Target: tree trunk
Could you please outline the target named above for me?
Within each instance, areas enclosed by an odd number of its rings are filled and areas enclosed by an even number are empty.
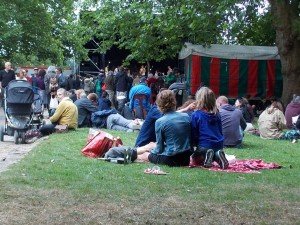
[[[147,71],[146,69],[147,77],[149,75],[150,71],[150,62],[151,61],[147,60]]]
[[[271,10],[273,17],[274,24],[276,32],[276,42],[281,60],[282,67],[283,85],[282,101],[286,105],[291,101],[293,93],[300,95],[300,44],[299,33],[295,29],[295,23],[299,17],[298,6],[299,1],[287,1],[269,0],[271,6]]]

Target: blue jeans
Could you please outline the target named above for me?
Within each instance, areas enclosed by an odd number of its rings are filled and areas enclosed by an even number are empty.
[[[107,117],[107,128],[109,129],[123,131],[132,132],[133,130],[133,122],[132,120],[128,120],[124,118],[124,117],[119,114],[112,114]]]

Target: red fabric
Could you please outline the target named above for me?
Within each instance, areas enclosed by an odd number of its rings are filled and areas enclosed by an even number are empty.
[[[122,143],[121,139],[117,138],[117,139],[112,137],[110,134],[103,131],[101,131],[91,139],[89,141],[85,147],[81,150],[82,154],[88,157],[94,158],[101,157],[112,147],[122,145]]]
[[[258,76],[258,61],[256,60],[249,60],[248,65],[248,81],[247,92],[251,97],[255,97],[257,94]]]
[[[146,80],[148,86],[149,86],[150,88],[151,84],[156,84],[158,80],[154,77],[152,77],[148,79],[147,78],[147,82]]]
[[[274,60],[268,60],[267,63],[267,98],[273,97],[274,95],[275,86],[276,78],[276,74],[275,76],[276,71],[275,67],[276,61]]]
[[[220,58],[213,58],[211,59],[210,70],[210,84],[209,86],[215,94],[217,96],[219,95],[220,79],[220,60],[221,62]]]
[[[229,92],[228,97],[236,97],[238,96],[238,92],[239,74],[239,60],[235,59],[231,59],[229,63]]]
[[[101,91],[106,91],[106,87],[107,88],[105,83],[103,84],[101,89],[103,90]],[[100,96],[99,95],[99,97],[100,97]]]
[[[248,160],[236,160],[236,162],[232,164],[229,165],[228,169],[224,170],[221,169],[218,165],[214,163],[212,167],[208,170],[217,171],[221,171],[233,173],[259,173],[259,170],[266,169],[279,169],[282,167],[281,166],[275,163],[265,163],[263,160],[259,159],[250,159]]]
[[[191,93],[194,95],[197,91],[198,87],[199,89],[201,78],[201,57],[196,55],[193,55],[192,58],[192,71],[190,83],[191,89]]]

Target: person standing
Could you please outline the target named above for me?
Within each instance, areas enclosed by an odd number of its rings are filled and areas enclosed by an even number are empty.
[[[15,73],[12,69],[12,66],[10,62],[6,62],[5,65],[5,69],[1,71],[0,72],[0,88],[5,88],[11,80],[15,80]]]
[[[59,88],[64,88],[65,90],[67,82],[66,77],[62,72],[62,68],[58,67],[57,66],[56,71],[58,83]]]
[[[16,78],[15,73],[12,69],[12,66],[10,62],[6,62],[5,65],[5,69],[1,71],[0,72],[0,90],[1,94],[0,95],[2,99],[0,102],[2,106],[3,104],[3,100],[2,96],[4,95],[4,90],[8,84],[11,80],[15,80]]]
[[[115,108],[115,78],[112,71],[109,71],[107,76],[104,81],[104,83],[106,86],[106,91],[109,97],[109,99],[113,108]]]
[[[119,67],[119,71],[116,75],[115,80],[116,89],[116,93],[118,105],[118,111],[121,112],[122,112],[124,107],[127,100],[127,89],[129,80],[124,68],[123,67]]]

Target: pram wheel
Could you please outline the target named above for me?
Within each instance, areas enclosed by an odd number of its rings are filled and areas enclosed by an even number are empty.
[[[14,142],[15,144],[19,144],[19,133],[16,129],[14,132]]]
[[[3,142],[4,140],[4,126],[0,126],[0,141]]]

